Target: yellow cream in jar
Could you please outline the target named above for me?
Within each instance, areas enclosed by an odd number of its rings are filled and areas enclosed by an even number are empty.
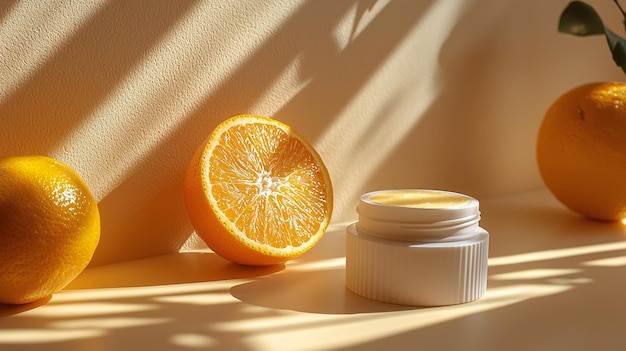
[[[416,208],[441,208],[466,206],[470,204],[471,200],[464,196],[454,193],[430,190],[414,189],[396,190],[376,193],[370,196],[369,200],[376,203],[386,205],[407,207]]]

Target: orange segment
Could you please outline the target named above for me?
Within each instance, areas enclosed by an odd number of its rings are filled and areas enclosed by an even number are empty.
[[[251,265],[265,265],[281,263],[301,255],[318,242],[327,228],[332,212],[332,186],[328,172],[321,158],[311,144],[285,124],[269,118],[251,115],[243,115],[230,118],[218,125],[206,142],[202,145],[190,163],[185,182],[185,199],[189,217],[197,233],[213,251],[225,258],[237,263]]]

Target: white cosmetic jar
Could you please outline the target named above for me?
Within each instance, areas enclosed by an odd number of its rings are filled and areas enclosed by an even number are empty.
[[[357,208],[358,221],[347,226],[346,243],[346,287],[357,294],[372,299],[389,303],[418,306],[438,306],[464,303],[479,299],[486,293],[489,233],[479,226],[480,214],[478,201],[470,196],[447,191],[418,189],[379,190],[362,195]]]

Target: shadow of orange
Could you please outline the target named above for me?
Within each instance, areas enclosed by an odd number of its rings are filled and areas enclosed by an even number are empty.
[[[33,302],[25,304],[14,305],[10,304],[0,304],[0,318],[21,313],[31,310],[46,304],[50,301],[51,297],[52,296],[48,296]]]
[[[225,260],[212,252],[188,252],[184,253],[176,253],[88,268],[75,279],[65,290],[130,287],[135,287],[191,283],[257,277],[277,272],[283,269],[284,265],[256,267],[238,265]]]

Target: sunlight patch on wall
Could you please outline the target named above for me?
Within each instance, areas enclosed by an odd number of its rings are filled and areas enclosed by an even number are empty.
[[[365,1],[359,1],[355,3],[351,10],[347,12],[339,22],[333,32],[335,41],[340,49],[346,48],[354,39],[360,35],[362,31],[366,28],[369,22],[377,16],[384,7],[381,4],[381,0],[367,0]]]
[[[435,1],[416,23],[411,31],[349,104],[325,131],[316,143],[322,154],[334,155],[329,160],[329,168],[339,170],[342,176],[333,180],[336,188],[343,190],[336,199],[338,211],[342,212],[353,204],[368,179],[394,150],[400,142],[410,134],[422,115],[438,97],[438,53],[461,12],[464,3],[458,2]],[[368,29],[366,25],[356,35]],[[391,80],[397,83],[390,85]]]
[[[262,114],[270,117],[275,113],[300,91],[304,88],[309,81],[308,79],[303,81],[300,80],[300,66],[301,56],[295,56],[290,62],[286,64],[282,72],[279,72],[271,84],[266,87],[255,99],[245,113]]]
[[[8,14],[0,22],[0,33],[2,40],[0,47],[0,74],[2,81],[0,88],[0,103],[21,85],[20,83],[27,80],[29,76],[45,63],[48,58],[65,42],[79,31],[81,26],[107,1],[94,1],[73,3],[57,2],[17,2]],[[28,55],[23,54],[28,51]]]

